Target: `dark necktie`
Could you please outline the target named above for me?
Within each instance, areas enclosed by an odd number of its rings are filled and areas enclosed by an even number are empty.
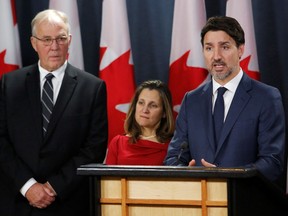
[[[219,139],[222,129],[224,122],[224,101],[223,96],[227,89],[224,87],[219,87],[218,90],[217,98],[215,102],[214,109],[213,117],[214,123],[214,127],[216,142],[216,150],[217,148],[217,147]]]
[[[43,126],[43,137],[46,134],[48,126],[52,112],[54,103],[53,102],[53,89],[52,78],[55,76],[51,73],[50,73],[45,76],[46,80],[43,87],[42,96],[42,108]]]

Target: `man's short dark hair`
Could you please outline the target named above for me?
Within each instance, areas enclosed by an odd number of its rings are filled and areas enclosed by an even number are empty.
[[[229,36],[233,38],[236,43],[237,47],[238,47],[243,44],[245,44],[245,35],[243,30],[241,26],[236,19],[232,18],[233,17],[221,16],[217,16],[209,18],[206,24],[202,29],[201,34],[201,43],[203,47],[204,39],[205,34],[209,31],[222,31],[226,32]]]

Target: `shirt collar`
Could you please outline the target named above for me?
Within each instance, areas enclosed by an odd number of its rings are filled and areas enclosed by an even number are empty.
[[[212,78],[213,88],[213,95],[215,95],[216,94],[219,87],[225,87],[227,90],[232,92],[235,93],[238,86],[240,82],[243,75],[243,71],[242,68],[240,68],[240,72],[231,80],[223,86],[222,86],[213,79]]]
[[[41,68],[40,61],[38,61],[38,66],[40,73],[40,79],[41,81],[45,81],[45,76],[49,73],[53,73],[53,75],[54,75],[56,79],[62,75],[63,75],[64,71],[65,72],[67,65],[67,60],[66,60],[63,65],[56,70],[51,72],[48,71],[42,67]]]

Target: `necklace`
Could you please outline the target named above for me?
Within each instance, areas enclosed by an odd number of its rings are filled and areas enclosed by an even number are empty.
[[[147,136],[141,135],[140,134],[140,138],[145,139],[150,139],[156,137],[156,135]]]

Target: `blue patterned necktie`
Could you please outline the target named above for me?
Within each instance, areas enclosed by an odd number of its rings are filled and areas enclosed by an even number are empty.
[[[43,126],[43,137],[46,134],[48,126],[52,112],[54,104],[53,101],[53,89],[52,78],[55,76],[51,73],[50,73],[45,76],[46,80],[43,87],[42,96],[42,108]]]

